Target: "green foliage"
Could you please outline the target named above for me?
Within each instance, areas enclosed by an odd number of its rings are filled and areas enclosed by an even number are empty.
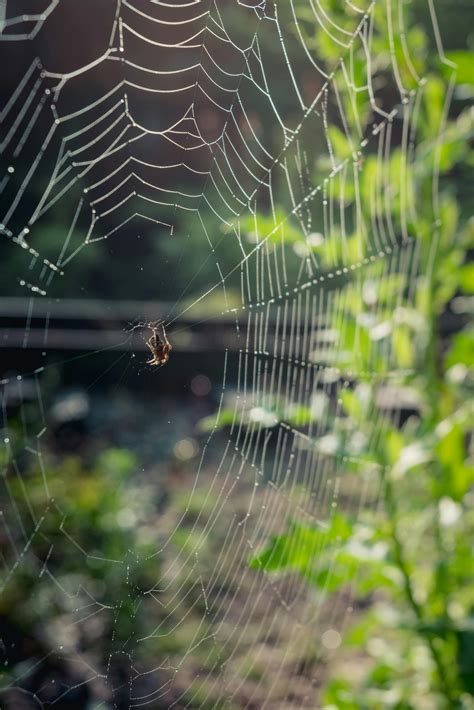
[[[362,275],[332,282],[341,294],[334,302],[330,327],[336,335],[332,348],[314,352],[314,360],[336,367],[342,384],[338,407],[330,407],[326,432],[314,441],[315,450],[341,475],[375,483],[381,489],[381,509],[367,508],[355,515],[337,510],[318,526],[291,520],[285,533],[271,537],[262,551],[250,559],[250,566],[272,575],[298,571],[322,599],[350,586],[357,599],[372,602],[347,634],[344,644],[371,659],[359,678],[334,677],[324,690],[321,703],[325,710],[474,708],[474,580],[471,543],[474,538],[472,440],[472,396],[474,388],[474,341],[464,305],[473,289],[474,271],[468,260],[473,228],[452,173],[473,176],[469,147],[472,140],[472,122],[467,111],[459,111],[443,125],[448,82],[453,79],[452,67],[433,65],[425,35],[418,26],[410,27],[407,43],[411,50],[410,66],[398,36],[388,39],[386,5],[375,11],[373,49],[379,60],[379,85],[387,87],[394,55],[403,87],[414,88],[414,71],[426,77],[417,140],[409,165],[404,151],[395,147],[388,159],[388,168],[369,149],[363,157],[353,153],[355,124],[349,119],[344,131],[334,126],[327,133],[335,163],[354,161],[358,171],[347,172],[343,187],[335,181],[335,196],[347,209],[344,239],[338,226],[318,241],[304,241],[318,261],[323,274],[361,261],[375,250],[369,232],[361,232],[360,223],[370,224],[376,186],[388,179],[391,202],[384,205],[402,250],[408,233],[420,248],[416,256],[408,247],[405,263],[395,253],[367,266]],[[457,84],[472,86],[472,56],[456,51],[447,57],[458,65]],[[330,67],[339,50],[314,26],[315,46]],[[456,334],[447,342],[440,329],[442,318],[452,317],[453,303],[459,316]],[[363,90],[358,95],[358,113],[365,125],[371,113]],[[347,117],[352,115],[342,79],[338,87]],[[316,159],[316,175],[328,173],[328,157]],[[349,216],[358,190],[361,196],[358,220]],[[357,82],[359,51],[354,47],[353,81]],[[432,201],[433,187],[439,173],[440,195]],[[401,407],[412,413],[402,421],[396,413]]]
[[[347,383],[340,396],[341,407],[330,419],[332,448],[329,452],[324,435],[314,444],[318,451],[332,460],[345,460],[346,474],[379,477],[384,511],[364,510],[356,519],[338,512],[316,528],[293,520],[284,534],[272,537],[262,551],[250,560],[250,566],[272,574],[295,570],[324,597],[349,585],[358,599],[373,598],[371,609],[350,633],[346,643],[363,649],[374,660],[364,679],[354,687],[348,679],[331,681],[324,694],[324,708],[371,708],[469,707],[473,688],[474,580],[470,542],[474,536],[472,505],[474,474],[469,452],[472,417],[471,397],[474,388],[472,331],[468,326],[456,333],[447,348],[438,333],[439,319],[456,293],[462,295],[466,282],[463,269],[446,272],[452,246],[448,239],[440,248],[431,274],[417,276],[418,301],[427,304],[424,316],[406,300],[395,309],[388,308],[389,283],[378,282],[375,268],[363,284],[346,286],[353,314],[343,323],[336,312],[333,327],[339,327],[339,359],[337,363]],[[395,382],[391,381],[394,403],[408,398],[415,413],[400,425],[396,417],[380,411],[383,377],[389,369],[399,373]],[[371,307],[380,300],[379,321],[370,322]],[[370,372],[380,377],[362,378]],[[467,254],[460,248],[461,263]],[[377,420],[378,436],[372,434]],[[363,291],[371,293],[368,303]]]
[[[472,53],[464,50],[457,50],[457,51],[446,52],[446,58],[456,66],[456,79],[458,84],[463,85],[465,84],[474,87],[474,78],[472,68]],[[441,70],[449,79],[449,68],[445,64],[441,64]]]
[[[4,506],[4,519],[11,541],[3,550],[6,571],[2,578],[2,599],[0,611],[27,633],[35,635],[43,644],[57,624],[66,627],[74,626],[80,638],[89,643],[92,632],[96,652],[104,662],[113,648],[134,645],[134,639],[145,633],[149,620],[146,603],[142,604],[144,590],[151,588],[159,577],[158,562],[152,555],[154,548],[147,534],[145,522],[153,506],[147,488],[133,485],[130,478],[137,465],[131,453],[112,448],[99,456],[91,467],[87,467],[81,459],[72,457],[40,467],[32,462],[16,476],[12,470],[3,479],[9,504]],[[16,565],[14,556],[15,550],[20,553]],[[95,623],[88,621],[90,614]]]

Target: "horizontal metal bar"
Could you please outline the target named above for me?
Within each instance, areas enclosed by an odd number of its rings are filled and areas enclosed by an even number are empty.
[[[95,350],[108,349],[122,351],[147,351],[146,338],[151,333],[127,332],[116,329],[47,328],[32,328],[28,330],[17,328],[0,328],[0,349],[36,349]],[[205,335],[182,330],[171,337],[174,350],[189,352],[211,351],[225,348],[236,349],[242,346],[242,341],[238,339],[235,333],[227,330]]]

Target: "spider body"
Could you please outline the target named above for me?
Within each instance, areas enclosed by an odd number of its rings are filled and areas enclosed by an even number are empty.
[[[146,342],[146,343],[152,354],[152,358],[146,363],[155,366],[161,366],[167,363],[169,359],[169,354],[172,349],[171,345],[167,338],[164,323],[161,323],[157,325],[151,325],[149,326],[152,331],[152,335]]]

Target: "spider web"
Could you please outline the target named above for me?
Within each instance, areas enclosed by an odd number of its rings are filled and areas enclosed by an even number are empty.
[[[6,547],[2,591],[29,565],[47,579],[68,610],[70,626],[80,630],[92,617],[112,616],[108,668],[99,667],[50,631],[51,655],[73,661],[78,679],[59,696],[68,699],[81,684],[121,686],[111,671],[113,657],[123,654],[132,669],[126,685],[130,707],[202,707],[235,706],[243,682],[235,656],[244,643],[251,667],[264,663],[272,680],[264,692],[272,692],[297,645],[332,654],[352,608],[346,590],[333,597],[329,609],[322,599],[312,600],[296,578],[280,580],[266,573],[245,571],[248,558],[292,516],[323,527],[348,503],[342,491],[348,462],[364,471],[350,499],[356,511],[378,503],[374,466],[359,455],[356,445],[340,458],[330,426],[330,408],[341,408],[341,395],[357,377],[389,385],[404,373],[377,364],[393,361],[389,340],[366,371],[344,369],[344,342],[334,337],[333,323],[349,331],[354,298],[370,302],[371,293],[397,274],[398,281],[382,305],[373,298],[372,324],[383,329],[383,310],[395,310],[418,268],[417,209],[411,179],[425,78],[417,73],[416,49],[408,45],[404,2],[344,2],[336,12],[331,3],[253,0],[168,2],[145,0],[69,4],[62,0],[27,2],[0,2],[0,39],[4,67],[1,143],[2,157],[0,231],[5,252],[15,254],[17,269],[8,294],[21,290],[30,298],[22,345],[26,349],[35,337],[31,324],[36,312],[45,312],[41,335],[46,360],[50,348],[49,315],[65,295],[82,297],[74,266],[103,244],[140,236],[176,245],[173,260],[142,265],[158,273],[162,292],[171,294],[164,319],[177,352],[187,329],[182,319],[231,322],[231,339],[221,350],[221,366],[212,383],[220,392],[220,404],[203,444],[182,519],[155,532],[146,564],[156,564],[155,583],[138,594],[150,617],[149,634],[116,642],[117,628],[133,621],[137,607],[127,607],[127,583],[138,552],[130,549],[122,559],[103,559],[102,551],[84,549],[74,533],[74,520],[65,516],[59,531],[84,557],[84,566],[97,559],[118,569],[123,585],[102,604],[91,590],[65,586],[61,568],[37,557],[36,548],[56,504],[52,499],[39,518],[32,506],[33,493],[25,480],[22,494],[30,514],[4,519]],[[26,451],[43,467],[42,444],[49,427],[42,400],[50,364],[2,380],[4,411],[3,493],[11,497],[10,470],[19,471]],[[161,638],[179,635],[185,623],[180,604],[191,592],[201,619],[179,653],[156,651]],[[21,431],[12,434],[8,402],[11,392],[33,386],[34,415],[24,414]],[[375,22],[387,23],[389,95],[382,95]],[[275,659],[259,659],[260,648],[286,624],[288,647]],[[196,519],[178,553],[172,546],[186,513],[197,506]],[[315,707],[311,683],[305,695],[291,702],[291,688],[280,692],[284,707]],[[210,570],[201,550],[212,535],[222,535],[222,544]],[[433,4],[428,0],[425,8],[441,61],[446,63]],[[46,237],[53,219],[63,224],[57,254]],[[264,707],[258,678],[244,707]],[[437,219],[437,140],[433,162],[433,224]],[[114,347],[131,360],[133,329]],[[191,679],[188,662],[204,649],[201,673]],[[213,447],[213,474],[204,491],[199,487]],[[395,188],[389,159],[397,150],[400,177]],[[132,299],[140,274],[134,273],[123,287]],[[226,412],[229,418],[224,443],[215,435]],[[244,509],[233,503],[242,487],[249,491]],[[241,583],[247,585],[246,603],[236,606]],[[330,60],[322,61],[317,41],[323,42]],[[373,438],[379,431],[382,414],[373,420]],[[148,321],[137,305],[136,323]],[[42,482],[49,500],[47,473]],[[395,219],[392,202],[400,205]],[[443,115],[436,134],[442,135]]]

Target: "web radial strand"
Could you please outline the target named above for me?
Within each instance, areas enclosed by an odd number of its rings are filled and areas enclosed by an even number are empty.
[[[74,662],[77,679],[64,689],[63,699],[84,683],[116,702],[115,660],[120,656],[127,664],[129,707],[218,707],[219,702],[260,708],[295,698],[292,707],[312,707],[322,668],[315,643],[327,628],[341,632],[351,609],[351,577],[327,606],[322,595],[314,599],[296,574],[282,577],[250,569],[247,561],[292,518],[326,531],[335,515],[350,505],[356,517],[377,504],[377,465],[362,455],[362,442],[356,436],[341,454],[343,432],[333,430],[347,393],[356,383],[375,382],[383,393],[409,373],[395,365],[394,344],[384,331],[386,314],[400,307],[419,267],[415,152],[425,86],[407,31],[405,3],[400,0],[332,4],[318,0],[247,0],[211,1],[112,0],[102,3],[41,0],[33,15],[21,12],[28,3],[0,0],[0,55],[9,70],[2,79],[0,119],[0,236],[4,251],[17,270],[1,295],[21,294],[29,300],[19,347],[57,352],[49,320],[66,296],[83,297],[74,276],[76,263],[102,255],[101,280],[110,277],[105,248],[143,234],[153,244],[173,243],[173,259],[149,263],[172,295],[163,318],[185,345],[187,320],[231,323],[231,334],[219,351],[222,367],[212,384],[219,404],[207,423],[186,501],[175,520],[162,516],[152,529],[147,555],[129,549],[116,557],[84,545],[74,513],[65,514],[55,498],[43,454],[51,425],[43,402],[58,361],[2,378],[2,496],[22,504],[10,506],[4,516],[5,566],[0,592],[8,596],[12,583],[28,570],[67,614],[70,635],[47,629],[41,655]],[[100,564],[120,582],[102,597],[66,573],[53,552],[56,538],[89,569]],[[80,356],[97,362],[105,350],[118,355],[110,367],[130,368],[131,333]],[[73,641],[101,623],[108,664],[80,653]],[[44,509],[37,511],[38,490],[31,489],[21,467],[27,454],[40,472]],[[433,2],[426,2],[440,62],[446,62]],[[132,577],[139,562],[152,569],[153,582],[141,587]],[[137,635],[132,626],[142,604],[150,617],[147,629]],[[368,439],[377,441],[386,413],[375,411]],[[437,156],[433,163],[433,223],[437,218]],[[380,25],[386,26],[385,66],[380,71]],[[124,285],[124,298],[135,300],[136,276]],[[307,685],[287,674],[296,658]],[[60,237],[51,247],[51,227],[61,223]],[[100,364],[91,388],[108,372]],[[304,540],[295,535],[291,544],[304,552]],[[445,114],[436,128],[440,148]],[[357,354],[348,365],[347,349],[353,347]],[[315,559],[313,574],[322,573],[322,563]],[[289,679],[286,689],[280,688],[280,674]]]

